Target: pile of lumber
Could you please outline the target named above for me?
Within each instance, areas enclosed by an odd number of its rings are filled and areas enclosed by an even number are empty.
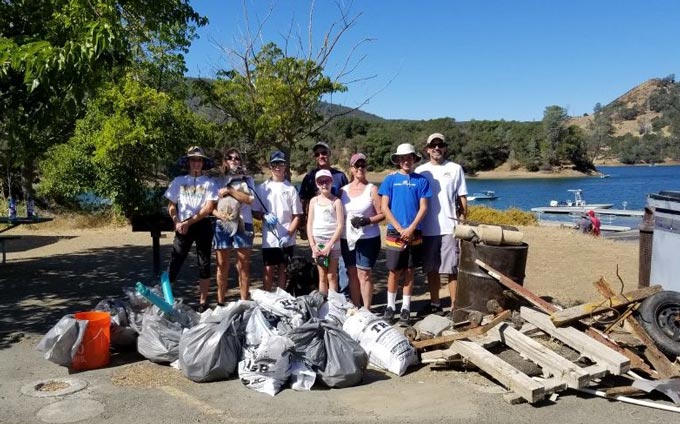
[[[438,366],[473,364],[511,391],[505,398],[510,402],[524,401],[535,403],[547,398],[556,399],[558,391],[573,389],[624,400],[623,395],[645,394],[640,388],[631,386],[634,380],[663,380],[680,377],[680,369],[660,352],[649,336],[631,313],[640,301],[662,289],[658,285],[617,295],[603,278],[594,283],[603,300],[562,309],[537,296],[478,259],[477,264],[503,285],[528,302],[532,307],[521,307],[518,315],[509,324],[510,311],[500,311],[494,316],[487,316],[481,325],[457,331],[446,331],[440,336],[422,340],[412,340],[412,344],[420,351],[422,362]],[[491,352],[490,348],[499,344],[518,353],[522,357],[539,366],[542,373],[542,378],[531,377]],[[618,344],[606,334],[623,323],[628,331],[637,338],[643,350],[641,355],[626,347]],[[541,340],[556,341],[578,353],[580,360],[576,362],[566,358]],[[598,317],[609,314],[614,317],[605,329],[597,328]],[[604,388],[602,381],[616,381],[620,386]],[[624,376],[608,380],[607,376]],[[621,386],[620,380],[631,382]]]

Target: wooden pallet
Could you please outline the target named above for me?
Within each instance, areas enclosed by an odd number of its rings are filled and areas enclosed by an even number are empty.
[[[630,369],[630,360],[626,357],[589,337],[583,333],[571,327],[557,328],[546,314],[527,308],[521,308],[521,315],[525,320],[545,333],[567,345],[595,364],[585,367],[581,367],[509,325],[504,323],[490,329],[485,339],[474,341],[457,340],[444,352],[440,353],[440,357],[446,357],[454,354],[458,354],[484,371],[518,396],[531,403],[540,401],[550,394],[569,388],[582,388],[587,386],[590,382],[607,374],[621,375]],[[518,353],[541,367],[545,378],[539,381],[533,379],[510,364],[488,351],[485,347],[490,341],[501,342]]]

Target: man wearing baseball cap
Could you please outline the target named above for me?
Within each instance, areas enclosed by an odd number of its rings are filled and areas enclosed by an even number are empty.
[[[423,265],[423,270],[427,275],[431,299],[429,313],[441,313],[442,309],[439,294],[441,284],[440,274],[448,274],[448,284],[451,301],[452,319],[453,314],[457,283],[457,271],[459,255],[458,241],[452,236],[455,227],[458,221],[464,219],[467,211],[467,189],[463,169],[459,164],[446,160],[447,145],[445,136],[440,133],[433,133],[427,138],[426,149],[430,161],[416,168],[416,172],[429,180],[432,191],[432,197],[428,211],[422,223],[424,260]],[[461,207],[459,216],[457,202]]]

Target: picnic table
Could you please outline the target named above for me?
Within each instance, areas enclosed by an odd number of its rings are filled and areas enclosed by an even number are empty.
[[[0,229],[0,233],[3,233],[20,225],[27,224],[38,224],[51,221],[54,219],[50,217],[18,217],[11,219],[5,215],[0,218],[0,224],[6,224],[6,227]],[[6,242],[9,240],[15,240],[21,238],[19,235],[4,235],[0,234],[0,249],[2,252],[2,264],[6,264]]]
[[[133,232],[150,232],[152,239],[153,270],[154,276],[160,276],[160,242],[161,232],[174,232],[174,223],[166,211],[162,213],[131,216],[130,222]]]

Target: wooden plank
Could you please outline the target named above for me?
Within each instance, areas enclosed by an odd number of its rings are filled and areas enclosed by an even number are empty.
[[[591,379],[601,378],[608,374],[609,372],[606,368],[598,364],[594,364],[583,368],[581,368],[591,376]]]
[[[555,377],[552,377],[547,379],[538,379],[534,378],[534,381],[536,381],[544,387],[546,395],[559,392],[564,390],[567,388],[567,384],[560,379]],[[509,403],[513,405],[522,403],[527,401],[524,398],[513,392],[510,392],[504,395],[504,400]]]
[[[634,317],[627,317],[625,323],[629,326],[631,333],[641,340],[645,346],[644,355],[653,367],[659,374],[660,379],[666,379],[676,377],[680,377],[680,371],[678,371],[666,356],[659,350],[654,342],[643,327]]]
[[[513,391],[521,396],[531,403],[537,402],[545,397],[545,389],[543,386],[526,375],[480,346],[473,342],[459,340],[453,343],[450,349],[460,354],[485,372],[493,377],[507,388]]]
[[[654,342],[639,322],[633,316],[627,316],[624,320],[633,335],[637,337],[645,346],[644,355],[652,365],[662,379],[676,377],[680,376],[680,371],[677,370],[664,354],[659,350]],[[614,293],[611,287],[604,278],[600,278],[595,284],[601,294],[605,297],[611,298]]]
[[[603,332],[608,335],[612,331],[629,317],[634,311],[638,309],[640,303],[634,303],[630,305],[626,309],[615,321],[610,324],[605,328]]]
[[[657,378],[658,374],[639,356],[629,349],[620,346],[595,329],[587,326],[584,333],[598,342],[623,355],[630,360],[630,368],[643,371],[653,378]]]
[[[478,259],[474,260],[478,266],[485,270],[490,276],[498,281],[503,285],[522,297],[541,310],[547,313],[551,313],[558,310],[556,306],[549,303],[531,292],[511,279],[489,265]]]
[[[458,333],[450,335],[437,337],[435,338],[419,341],[412,342],[412,344],[416,349],[420,349],[426,347],[439,345],[484,334],[491,328],[497,325],[509,317],[512,311],[507,310],[502,312],[492,319],[489,323]]]
[[[451,362],[455,361],[460,360],[460,355],[447,349],[443,350],[439,350],[424,352],[421,355],[421,363],[425,364],[434,363],[442,363]]]
[[[551,319],[556,326],[561,326],[577,320],[611,310],[611,308],[618,308],[627,306],[632,303],[642,300],[662,290],[660,285],[647,287],[611,297],[603,301],[601,300],[587,303],[552,313]]]
[[[524,357],[537,364],[551,375],[566,382],[569,387],[574,388],[585,387],[592,377],[585,371],[577,365],[556,353],[547,347],[516,330],[507,324],[504,323],[490,330],[488,335],[497,337],[502,342],[506,345],[519,353]]]
[[[620,386],[618,387],[614,387],[604,390],[605,394],[609,397],[622,396],[631,396],[644,395],[647,393],[643,390],[632,386]]]
[[[627,357],[608,347],[572,327],[560,328],[555,327],[550,318],[546,315],[522,306],[521,311],[522,317],[548,334],[560,340],[588,358],[604,367],[613,374],[618,375],[626,373],[630,368],[630,361]]]

